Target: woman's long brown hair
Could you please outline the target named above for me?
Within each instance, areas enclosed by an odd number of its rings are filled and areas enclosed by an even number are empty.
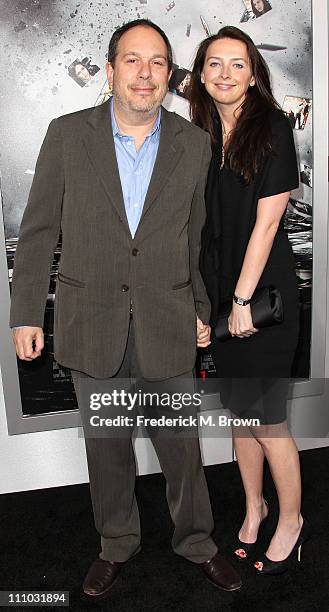
[[[225,26],[218,31],[218,33],[207,38],[199,45],[195,59],[188,94],[190,105],[190,115],[193,122],[210,134],[213,148],[215,148],[216,144],[214,121],[220,118],[213,100],[201,82],[201,74],[203,70],[208,47],[215,41],[226,38],[242,41],[246,45],[252,72],[255,80],[255,85],[249,87],[239,115],[237,123],[229,141],[227,156],[231,169],[238,175],[242,177],[247,184],[251,182],[261,165],[267,152],[272,150],[269,114],[271,110],[276,109],[284,115],[272,94],[269,70],[265,61],[249,36],[239,29],[232,26]]]

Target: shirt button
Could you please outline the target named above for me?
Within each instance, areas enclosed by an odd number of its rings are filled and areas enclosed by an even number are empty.
[[[138,202],[137,204],[136,202],[134,205],[134,208],[138,208],[139,206]]]
[[[129,286],[125,284],[124,283],[121,287],[122,292],[127,292],[129,290]]]
[[[132,253],[133,256],[138,256],[136,255],[140,252],[139,251],[137,248],[133,248]]]

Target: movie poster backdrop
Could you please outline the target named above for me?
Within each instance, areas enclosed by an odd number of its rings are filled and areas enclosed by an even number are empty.
[[[312,56],[311,1],[263,0],[197,0],[192,3],[188,0],[137,0],[100,2],[67,0],[44,2],[37,0],[20,0],[12,4],[1,0],[1,40],[6,61],[1,63],[1,98],[0,129],[2,145],[0,164],[9,284],[11,280],[19,227],[31,185],[37,156],[49,122],[56,116],[103,103],[110,95],[104,69],[108,44],[112,32],[125,22],[138,18],[149,18],[159,24],[169,35],[174,51],[174,69],[165,103],[166,107],[188,118],[188,104],[184,97],[197,44],[224,25],[237,25],[252,37],[270,67],[275,96],[290,120],[294,132],[300,167],[300,187],[292,193],[285,220],[286,228],[295,254],[301,311],[301,333],[293,371],[294,376],[308,378],[310,364],[312,269]],[[53,306],[60,250],[60,242],[54,254],[45,317],[45,348],[43,356],[33,363],[18,362],[23,415],[38,414],[77,408],[70,373],[55,361],[53,354]],[[202,350],[198,357],[198,373],[202,380],[216,375],[210,350]]]

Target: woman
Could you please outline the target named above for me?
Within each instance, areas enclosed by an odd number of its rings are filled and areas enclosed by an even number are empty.
[[[286,570],[295,552],[306,539],[307,527],[300,513],[301,495],[300,470],[298,452],[288,430],[286,420],[286,399],[288,379],[298,338],[298,297],[293,253],[283,228],[283,219],[290,193],[299,183],[298,171],[291,127],[272,95],[267,65],[252,41],[245,33],[234,27],[225,27],[200,44],[193,67],[190,91],[191,117],[196,124],[209,132],[212,141],[213,151],[206,192],[207,220],[202,234],[201,270],[212,305],[211,325],[215,325],[220,304],[230,300],[232,308],[228,321],[232,338],[225,342],[213,341],[211,351],[221,383],[221,400],[234,415],[259,416],[261,425],[257,427],[233,428],[234,445],[246,496],[246,514],[238,536],[235,554],[240,560],[250,556],[260,526],[269,513],[262,492],[264,457],[268,461],[279,499],[280,513],[276,530],[264,555],[256,561],[255,567],[258,573],[281,573]],[[285,321],[277,326],[257,330],[253,325],[249,300],[257,288],[273,285],[281,292]]]
[[[272,9],[271,5],[270,4],[267,0],[251,0],[251,5],[252,11],[255,17],[259,17],[263,15]]]
[[[82,87],[86,85],[90,80],[91,76],[86,66],[81,62],[75,62],[69,66],[68,71],[69,74],[76,82],[78,84]]]
[[[185,70],[186,69],[180,68],[175,69],[173,72],[169,82],[169,92],[173,93],[182,97],[185,97],[185,92],[190,82],[190,73]]]

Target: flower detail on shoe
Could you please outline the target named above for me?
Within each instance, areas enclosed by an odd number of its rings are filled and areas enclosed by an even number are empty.
[[[239,548],[234,551],[236,555],[240,558],[245,559],[247,557],[247,553],[243,548]]]
[[[254,566],[258,571],[262,571],[263,567],[263,563],[260,561],[256,561],[254,565]]]

